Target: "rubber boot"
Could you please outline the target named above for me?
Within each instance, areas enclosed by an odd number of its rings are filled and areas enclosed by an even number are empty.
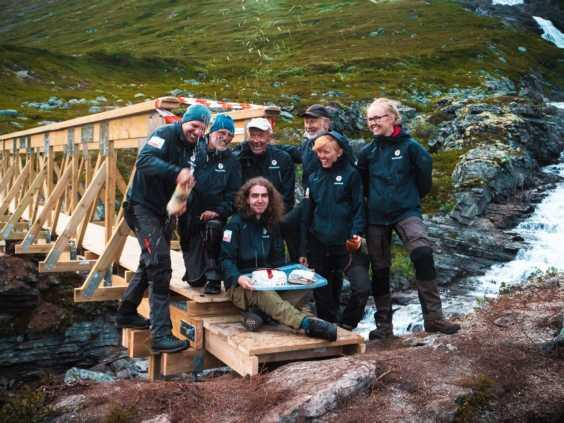
[[[243,326],[248,330],[254,332],[260,329],[264,325],[264,321],[260,314],[253,309],[246,310],[248,311],[241,312]]]
[[[305,332],[308,337],[318,338],[323,339],[330,341],[336,341],[337,337],[337,328],[335,324],[320,319],[312,318],[307,320],[309,320],[309,324]]]
[[[117,328],[144,329],[149,329],[150,325],[150,321],[137,313],[136,309],[136,305],[126,300],[120,304],[116,317],[115,322]]]
[[[212,280],[208,280],[204,288],[204,294],[212,295],[216,295],[220,293],[221,291],[221,282],[219,281]]]
[[[188,341],[178,339],[172,335],[172,324],[170,319],[169,298],[169,294],[157,294],[151,290],[149,298],[151,310],[151,350],[153,354],[168,352],[176,352],[186,349],[189,345]]]
[[[390,294],[379,296],[375,296],[374,300],[376,308],[376,312],[374,315],[376,325],[376,329],[372,330],[369,334],[369,340],[380,340],[389,339],[393,337],[392,309],[391,296]]]
[[[424,320],[424,327],[427,332],[438,332],[446,334],[453,334],[459,331],[461,326],[444,319],[439,291],[435,280],[424,281],[416,280],[418,290],[418,294],[422,309]]]

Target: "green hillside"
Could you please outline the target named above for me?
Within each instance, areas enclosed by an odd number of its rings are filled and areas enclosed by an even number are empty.
[[[248,1],[193,0],[189,2],[172,0],[100,1],[95,2],[60,0],[46,2],[0,0],[0,109],[16,109],[20,113],[19,126],[28,127],[42,120],[60,120],[87,113],[88,105],[46,111],[21,106],[24,101],[45,101],[53,95],[64,99],[106,97],[110,106],[141,100],[134,94],[141,93],[148,97],[165,95],[175,87],[201,96],[250,102],[287,104],[291,101],[304,104],[319,100],[337,99],[344,103],[377,95],[395,96],[416,105],[421,96],[435,95],[450,88],[478,86],[488,77],[506,76],[515,81],[533,70],[561,86],[564,73],[563,52],[533,33],[523,33],[503,26],[496,20],[478,17],[451,1],[437,0],[362,1],[358,0],[313,1],[309,2],[256,0]],[[14,118],[0,117],[0,132],[15,131]],[[22,78],[21,71],[27,71],[29,76]]]

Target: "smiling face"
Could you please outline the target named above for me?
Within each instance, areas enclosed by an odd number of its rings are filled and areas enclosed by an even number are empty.
[[[210,133],[208,147],[215,150],[219,151],[223,151],[227,149],[227,147],[232,140],[234,136],[231,132],[226,129],[221,129]]]
[[[189,143],[196,143],[198,139],[202,137],[206,129],[206,125],[202,122],[193,120],[195,121],[189,121],[182,124],[182,130],[186,138]]]
[[[261,185],[255,185],[250,188],[248,195],[247,203],[252,214],[256,216],[257,218],[264,214],[268,207],[269,203],[269,195],[268,191],[266,187]]]
[[[323,168],[331,168],[338,159],[342,154],[342,150],[335,141],[332,141],[316,149],[316,153],[318,157]]]
[[[373,103],[369,108],[367,112],[367,121],[368,127],[375,136],[390,136],[396,123],[396,116],[385,103]]]
[[[304,126],[305,134],[308,138],[312,139],[316,137],[323,132],[327,132],[330,126],[330,122],[328,118],[320,117],[313,117],[305,116],[304,119]]]
[[[264,131],[257,128],[249,128],[249,146],[253,154],[257,155],[261,155],[265,153],[270,142],[273,134],[269,131]]]

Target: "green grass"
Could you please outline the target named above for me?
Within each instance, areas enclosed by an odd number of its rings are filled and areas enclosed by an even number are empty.
[[[24,101],[46,101],[50,97],[93,99],[105,95],[109,105],[118,106],[142,100],[134,95],[141,92],[148,97],[161,96],[176,88],[188,91],[196,96],[235,101],[297,106],[298,110],[314,102],[338,101],[345,105],[379,96],[394,97],[425,112],[432,112],[429,105],[420,103],[421,96],[429,99],[453,88],[481,87],[485,77],[506,77],[515,82],[533,71],[555,86],[564,86],[564,53],[537,34],[508,28],[495,19],[476,16],[451,0],[404,0],[388,1],[344,0],[301,2],[290,0],[260,0],[229,2],[222,0],[197,0],[186,2],[173,0],[75,1],[38,2],[29,0],[3,0],[0,19],[0,109],[17,109],[20,117],[0,117],[0,134],[30,127],[42,121],[57,121],[87,114],[89,106],[76,106],[66,110],[43,111],[22,107]],[[434,189],[424,204],[424,212],[447,210],[452,206],[451,174],[460,152],[435,153]],[[416,134],[425,141],[443,117],[438,113]],[[301,118],[281,123],[276,132],[300,128]],[[21,80],[15,71],[29,69],[34,79]],[[343,94],[337,98],[327,96],[330,90]],[[527,53],[520,53],[517,47],[526,47]]]

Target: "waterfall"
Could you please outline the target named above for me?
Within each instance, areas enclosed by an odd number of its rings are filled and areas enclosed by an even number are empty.
[[[542,38],[554,44],[560,48],[564,48],[564,34],[555,27],[551,21],[543,18],[534,16],[534,18],[537,23],[543,31]]]
[[[525,2],[522,0],[493,0],[492,3],[494,5],[510,5],[510,6],[522,4]]]

